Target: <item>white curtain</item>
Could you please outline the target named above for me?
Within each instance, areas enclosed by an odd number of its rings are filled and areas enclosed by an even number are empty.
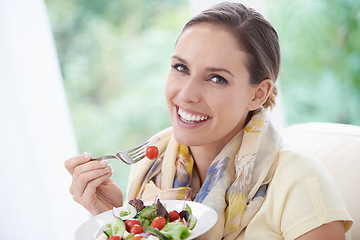
[[[80,205],[73,201],[68,189],[71,180],[64,167],[64,160],[77,153],[77,149],[63,87],[55,49],[48,18],[43,0],[0,0],[0,240],[18,240],[22,239],[35,240],[47,239],[60,240],[66,240],[73,239],[76,228],[90,216]]]

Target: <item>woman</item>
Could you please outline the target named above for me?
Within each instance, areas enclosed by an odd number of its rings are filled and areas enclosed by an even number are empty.
[[[129,179],[128,199],[139,198],[152,201],[157,194],[162,199],[185,199],[201,202],[213,207],[217,211],[219,218],[214,228],[204,235],[203,239],[345,239],[345,233],[351,226],[352,222],[331,176],[314,160],[298,153],[283,145],[280,137],[269,121],[265,109],[273,106],[276,89],[274,85],[279,72],[280,62],[280,50],[276,31],[260,14],[238,3],[222,3],[196,16],[187,23],[179,37],[171,61],[171,66],[166,86],[165,95],[172,122],[172,127],[161,132],[157,145],[160,151],[159,157],[154,161],[146,159],[133,165]],[[86,153],[67,160],[65,166],[73,178],[70,190],[76,200],[94,215],[123,205],[122,192],[111,179],[111,168],[106,161],[99,162],[89,161],[91,155]]]

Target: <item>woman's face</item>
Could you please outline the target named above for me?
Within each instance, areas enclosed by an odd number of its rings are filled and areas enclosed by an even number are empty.
[[[235,40],[230,33],[218,26],[207,24],[197,24],[186,29],[179,38],[173,55],[171,59],[171,69],[168,76],[165,93],[167,103],[172,122],[175,139],[180,143],[189,146],[208,146],[220,149],[237,133],[244,127],[247,115],[251,107],[250,103],[254,93],[254,89],[250,84],[250,76],[246,67],[246,54],[239,49]]]

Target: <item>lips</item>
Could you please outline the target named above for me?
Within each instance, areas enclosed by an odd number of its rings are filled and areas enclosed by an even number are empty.
[[[210,118],[208,117],[210,116],[204,115],[194,114],[187,112],[184,110],[179,108],[178,110],[178,114],[181,120],[182,121],[186,123],[190,123],[191,124],[203,122]]]

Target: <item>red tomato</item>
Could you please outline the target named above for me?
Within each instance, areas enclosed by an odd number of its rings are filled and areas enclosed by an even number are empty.
[[[181,219],[180,219],[176,221],[183,223],[185,225],[184,221]]]
[[[153,228],[157,228],[159,230],[163,229],[166,224],[166,219],[164,217],[158,216],[160,217],[156,217],[152,222],[150,226]]]
[[[125,221],[126,230],[129,232],[130,232],[131,227],[135,225],[140,225],[140,222],[136,219],[130,219]]]
[[[138,235],[134,235],[130,240],[139,240],[143,239],[143,236],[136,234]]]
[[[116,235],[112,235],[109,239],[110,240],[121,240],[121,237]]]
[[[146,153],[146,157],[151,160],[153,160],[158,157],[159,151],[157,147],[155,146],[149,146],[148,148],[147,146]]]
[[[179,214],[176,210],[172,210],[174,211],[169,212],[169,221],[172,222],[178,219],[179,219]]]
[[[130,233],[138,234],[144,232],[143,228],[139,225],[136,224],[132,226],[130,230]]]

